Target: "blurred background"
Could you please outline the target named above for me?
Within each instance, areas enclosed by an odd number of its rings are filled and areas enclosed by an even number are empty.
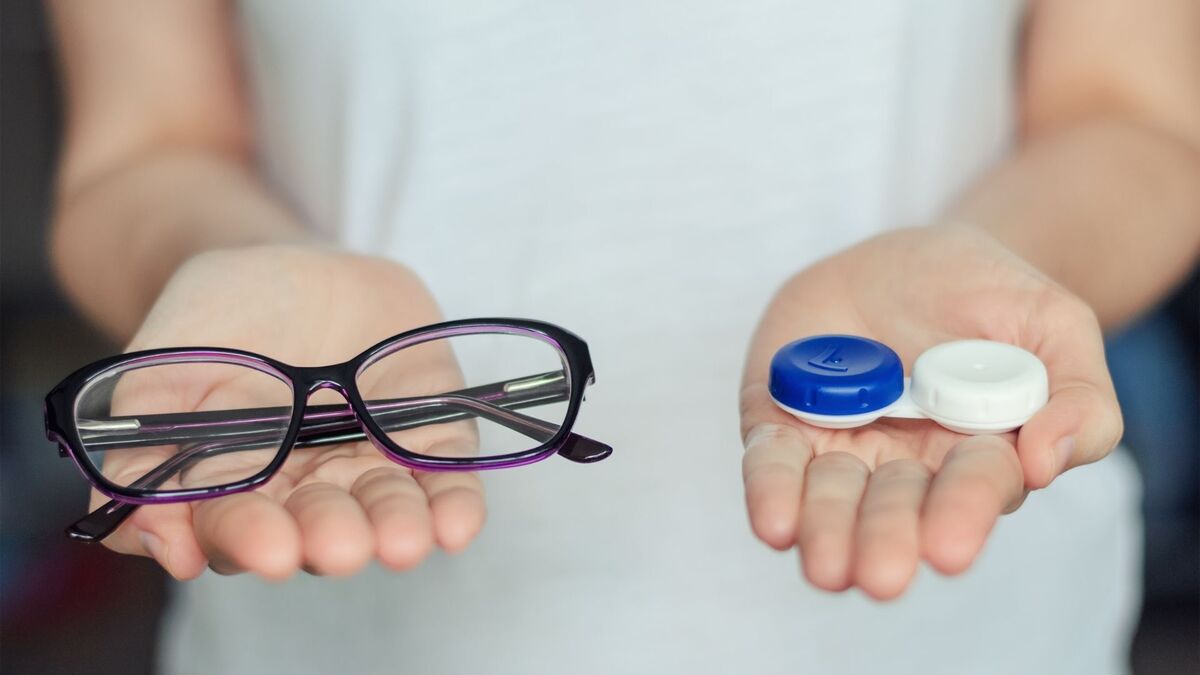
[[[59,294],[49,270],[44,249],[60,120],[53,55],[40,3],[27,0],[6,1],[0,10],[0,347],[0,671],[7,673],[153,673],[158,619],[169,594],[165,578],[153,563],[66,541],[61,528],[86,511],[86,489],[75,468],[57,454],[42,432],[41,399],[46,391],[74,368],[118,350],[80,320]],[[1196,276],[1167,303],[1109,340],[1109,358],[1128,423],[1125,443],[1134,453],[1144,476],[1146,525],[1145,606],[1134,647],[1133,668],[1138,675],[1200,672],[1200,279]]]

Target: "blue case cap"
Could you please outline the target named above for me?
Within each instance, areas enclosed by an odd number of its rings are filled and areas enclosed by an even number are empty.
[[[787,407],[807,413],[826,415],[855,415],[879,410],[895,402],[903,394],[904,376],[902,361],[894,351],[882,343],[862,337],[845,335],[820,335],[801,339],[785,345],[775,355],[770,364],[769,391],[775,400]]]

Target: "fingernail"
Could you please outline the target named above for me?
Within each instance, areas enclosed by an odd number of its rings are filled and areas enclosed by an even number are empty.
[[[1076,440],[1072,435],[1061,439],[1055,444],[1055,450],[1058,467],[1057,473],[1061,474],[1066,469],[1073,455],[1076,445]]]
[[[141,531],[138,536],[141,543],[148,553],[169,573],[171,572],[167,560],[167,548],[164,542],[157,536],[149,532]]]

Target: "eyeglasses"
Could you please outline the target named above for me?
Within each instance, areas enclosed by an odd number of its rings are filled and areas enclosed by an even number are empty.
[[[212,498],[254,489],[266,483],[289,462],[312,462],[319,453],[344,452],[353,457],[367,440],[397,464],[421,471],[467,471],[516,467],[559,455],[580,464],[598,461],[611,455],[611,447],[571,432],[587,385],[595,382],[587,344],[573,333],[547,323],[513,319],[477,319],[446,322],[409,331],[382,341],[346,363],[320,367],[295,367],[251,352],[220,348],[166,348],[130,353],[98,361],[71,374],[48,394],[44,408],[47,437],[58,444],[60,457],[71,457],[92,486],[112,499],[66,529],[70,539],[98,542],[113,532],[138,506]],[[325,389],[340,393],[342,402],[309,405],[309,398],[337,397]]]

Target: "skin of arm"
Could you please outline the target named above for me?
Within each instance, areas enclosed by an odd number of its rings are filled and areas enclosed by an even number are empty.
[[[66,98],[66,127],[57,185],[57,208],[51,232],[51,259],[62,286],[80,309],[113,337],[126,342],[138,327],[169,278],[182,263],[203,251],[265,243],[301,242],[310,238],[296,217],[268,191],[254,172],[252,130],[239,73],[230,8],[218,0],[176,3],[147,0],[120,0],[105,2],[50,2]]]
[[[992,170],[949,211],[949,219],[979,226],[1090,304],[1105,328],[1120,326],[1158,301],[1187,276],[1200,252],[1200,4],[1189,0],[1039,0],[1030,9],[1021,91],[1021,136],[1018,151]]]

